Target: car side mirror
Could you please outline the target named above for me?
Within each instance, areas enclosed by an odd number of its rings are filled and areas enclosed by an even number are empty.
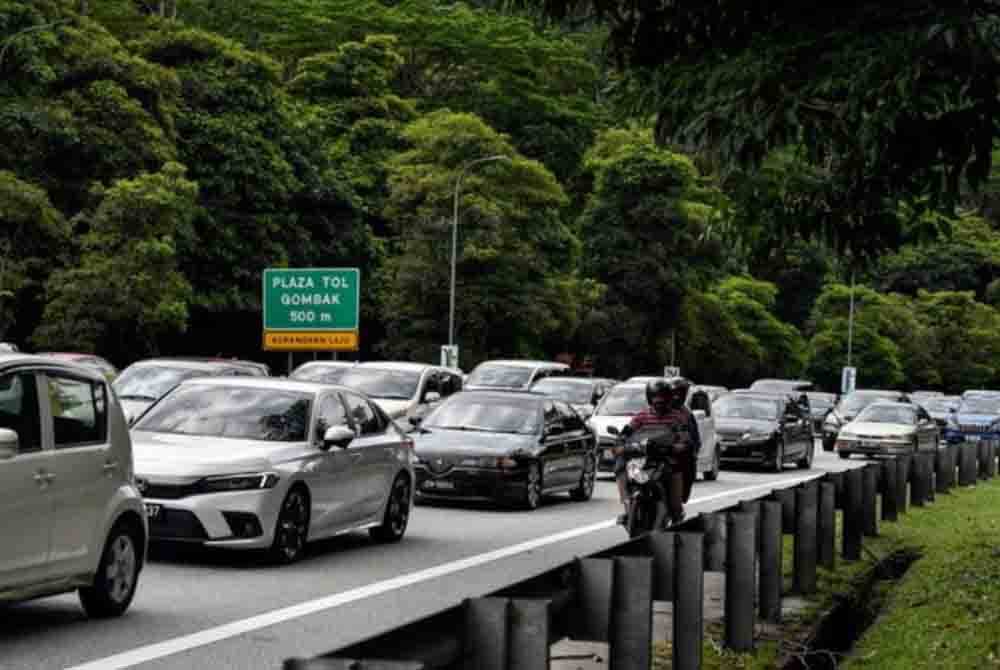
[[[0,428],[0,460],[5,460],[13,458],[17,453],[19,445],[19,435],[13,430]]]
[[[553,436],[561,434],[565,431],[565,427],[560,424],[551,424],[545,428],[545,433],[544,433],[546,437]]]
[[[323,449],[328,450],[334,446],[345,448],[354,440],[356,436],[353,430],[345,425],[338,425],[329,428],[325,431],[323,441]]]
[[[429,391],[424,396],[423,402],[428,404],[436,402],[440,400],[441,396],[439,392]]]
[[[419,427],[423,420],[423,416],[410,416],[407,421],[415,428]]]
[[[614,426],[609,426],[606,428],[606,432],[611,435],[615,435],[616,436],[620,434],[620,432],[618,428]]]

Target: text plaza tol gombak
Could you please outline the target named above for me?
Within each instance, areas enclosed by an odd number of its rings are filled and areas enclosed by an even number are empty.
[[[317,278],[321,281],[317,283],[312,276],[298,276],[278,275],[271,278],[272,288],[288,292],[280,294],[281,305],[290,306],[341,305],[341,294],[335,293],[310,292],[320,289],[328,291],[343,291],[352,289],[348,278],[343,276],[322,276]]]

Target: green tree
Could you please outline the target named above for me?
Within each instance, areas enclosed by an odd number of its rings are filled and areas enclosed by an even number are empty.
[[[504,137],[475,116],[442,110],[417,119],[403,133],[411,148],[390,162],[389,200],[384,214],[398,232],[398,248],[376,280],[382,288],[381,302],[389,338],[383,343],[382,353],[428,360],[447,339],[452,201],[456,180],[470,161],[493,155],[505,155],[509,160],[482,164],[464,174],[461,184],[456,323],[457,339],[461,346],[463,362],[499,355],[539,355],[555,333],[564,333],[563,339],[569,341],[580,318],[578,296],[595,293],[596,288],[576,278],[572,271],[579,257],[579,243],[559,216],[566,197],[552,174],[536,161],[523,158]]]
[[[615,360],[623,350],[630,353],[629,369],[612,369],[613,374],[625,374],[632,370],[657,370],[669,362],[673,345],[672,332],[677,326],[684,297],[689,290],[707,286],[717,270],[721,256],[720,244],[711,236],[711,229],[722,217],[723,198],[687,157],[655,146],[650,135],[640,130],[606,132],[588,153],[585,163],[596,184],[579,223],[584,246],[582,272],[609,287],[603,307],[607,329],[593,334],[594,351],[603,359]]]
[[[763,343],[740,329],[740,325],[716,293],[693,290],[684,295],[677,330],[677,362],[685,376],[703,383],[719,384],[732,388],[745,386],[757,376],[758,362],[766,356]],[[622,350],[618,369],[631,370],[631,352]]]
[[[835,216],[825,233],[862,255],[901,241],[901,222],[895,218],[899,198],[930,209],[952,206],[962,198],[967,181],[976,187],[987,178],[997,131],[995,120],[1000,98],[1000,58],[996,49],[1000,15],[993,3],[973,0],[943,4],[932,0],[844,3],[764,3],[741,0],[620,3],[616,0],[527,0],[522,4],[545,7],[554,18],[592,10],[609,31],[609,50],[628,77],[620,97],[636,116],[657,115],[657,137],[699,152],[713,153],[723,166],[754,167],[779,148],[803,145],[809,164],[829,172],[823,195]]]
[[[128,360],[157,352],[161,342],[184,331],[188,317],[188,306],[193,296],[191,286],[179,270],[178,241],[192,236],[191,224],[196,214],[197,186],[185,177],[185,169],[177,163],[167,163],[160,172],[117,181],[107,190],[100,189],[93,195],[99,202],[95,209],[81,218],[80,227],[87,231],[82,238],[82,254],[79,264],[54,273],[48,283],[48,299],[42,324],[33,338],[38,347],[106,352],[117,360]]]
[[[977,302],[972,292],[939,291],[935,292],[919,291],[916,302],[919,313],[933,335],[930,339],[928,355],[936,362],[941,387],[955,393],[971,388],[993,388],[1000,380],[1000,313],[993,307]]]
[[[864,323],[855,323],[854,332],[852,365],[858,369],[857,388],[900,388],[906,380],[900,349],[890,338],[880,334],[872,327]],[[846,362],[848,346],[848,322],[844,319],[838,318],[829,322],[810,340],[807,351],[806,376],[821,388],[835,390],[840,388],[841,371]]]
[[[67,247],[69,239],[70,228],[63,216],[53,207],[45,191],[19,179],[10,172],[0,170],[0,340],[19,325],[19,318],[24,312],[33,313],[32,304],[39,300],[42,285],[53,267],[53,250]]]
[[[725,311],[732,317],[740,331],[754,342],[759,355],[751,360],[755,364],[754,377],[765,377],[795,378],[799,376],[805,363],[804,356],[805,343],[799,331],[793,326],[783,322],[774,314],[778,292],[777,287],[772,284],[746,277],[730,277],[714,288],[713,292],[718,296]]]

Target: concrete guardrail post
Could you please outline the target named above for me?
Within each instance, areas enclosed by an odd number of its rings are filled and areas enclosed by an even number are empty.
[[[912,471],[910,491],[910,504],[914,507],[923,507],[927,501],[929,485],[929,478],[928,465],[923,453],[915,453],[912,458]]]
[[[881,495],[881,519],[884,521],[894,522],[898,520],[897,494],[897,464],[895,458],[882,461],[881,465],[882,469],[882,479],[883,483]]]
[[[572,639],[600,642],[610,642],[614,579],[614,562],[609,559],[584,558],[577,561],[576,616],[572,618]],[[649,537],[662,536],[662,533],[652,533]],[[671,546],[671,561],[673,549]]]
[[[827,482],[821,482],[819,493],[817,560],[820,566],[828,570],[833,570],[836,566],[836,521],[835,488],[834,484]]]
[[[817,532],[818,514],[818,488],[813,482],[796,489],[796,526],[794,540],[793,588],[796,592],[807,595],[815,593],[817,586],[817,564],[818,536]]]
[[[509,639],[508,656],[508,670],[550,670],[550,601],[546,599],[511,599],[508,620]]]
[[[710,572],[723,572],[725,568],[726,548],[726,516],[722,513],[708,513],[700,515],[704,540],[704,570]]]
[[[346,658],[325,658],[321,657],[312,659],[289,659],[283,662],[283,670],[425,670],[425,663],[416,661],[350,659]]]
[[[760,553],[762,534],[761,500],[753,500],[751,501],[741,501],[738,508],[740,512],[751,513],[754,517],[755,523],[756,553]]]
[[[861,469],[855,469],[845,471],[845,507],[843,513],[843,543],[842,554],[845,561],[860,561],[863,530],[863,483],[864,477]]]
[[[646,535],[649,552],[653,559],[654,581],[653,600],[663,602],[672,602],[674,598],[674,583],[676,540],[676,532],[654,532]]]
[[[988,477],[991,478],[997,476],[998,472],[998,451],[1000,451],[1000,440],[990,440],[990,448],[988,452]]]
[[[908,490],[911,471],[912,457],[909,455],[898,455],[896,459],[897,472],[896,477],[896,506],[898,514],[905,514],[908,510]]]
[[[490,597],[468,599],[465,604],[465,630],[462,667],[466,670],[508,670],[508,624],[510,600],[506,598]]]
[[[752,651],[754,640],[756,564],[756,517],[750,512],[735,512],[728,515],[727,524],[727,550],[724,611],[724,639],[726,648],[739,652]]]
[[[610,649],[610,669],[615,670],[647,670],[652,664],[653,586],[653,559],[646,557],[616,557],[614,561],[614,587]],[[544,670],[550,670],[547,663]]]
[[[948,445],[951,460],[950,461],[952,472],[952,488],[953,488],[959,485],[959,478],[962,456],[961,443],[953,443]]]
[[[862,485],[863,497],[862,508],[863,512],[862,531],[865,536],[874,537],[878,535],[878,476],[881,470],[880,466],[876,464],[869,464],[863,468],[863,481]]]
[[[835,503],[836,509],[843,509],[844,503],[844,472],[829,472],[826,476],[827,480],[835,486]]]
[[[949,471],[950,450],[946,447],[937,449],[934,453],[935,465],[935,475],[936,491],[943,494],[948,492],[952,488],[954,477],[954,472],[953,468]]]
[[[676,547],[673,622],[673,648],[672,665],[674,670],[700,670],[702,664],[704,587],[703,556],[704,541],[701,533],[689,533],[682,532],[676,534],[677,542]]]
[[[994,458],[995,452],[992,441],[984,440],[979,443],[978,454],[978,474],[980,479],[986,480],[992,478],[990,463]]]
[[[977,477],[977,454],[978,448],[976,444],[963,442],[960,446],[959,481],[960,486],[967,487],[975,485]]]
[[[763,500],[761,508],[762,522],[758,597],[760,618],[767,622],[776,623],[781,621],[783,579],[782,570],[782,547],[783,543],[782,524],[782,505],[779,501]]]
[[[772,491],[772,497],[780,502],[782,506],[782,532],[786,534],[794,533],[795,527],[795,488],[781,488]]]

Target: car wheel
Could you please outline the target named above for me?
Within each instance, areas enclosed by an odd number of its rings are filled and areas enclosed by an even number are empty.
[[[710,470],[704,472],[703,475],[705,481],[716,481],[718,478],[720,470],[720,464],[721,456],[718,449],[716,449],[714,455],[712,467]]]
[[[582,502],[590,500],[593,494],[596,477],[596,459],[592,454],[585,457],[585,462],[579,486],[570,492],[571,499],[575,501]]]
[[[799,468],[807,470],[811,468],[814,458],[814,442],[807,447],[806,454],[800,459],[796,463]]]
[[[276,525],[274,538],[271,549],[271,554],[274,561],[280,564],[292,564],[301,558],[307,542],[310,511],[309,495],[304,488],[294,487],[286,496],[282,503]]]
[[[79,595],[82,606],[89,616],[97,618],[113,617],[122,615],[130,605],[136,591],[141,564],[141,532],[131,523],[120,521],[113,527],[107,539],[98,568],[91,586],[79,589]]]
[[[525,491],[522,500],[522,505],[525,509],[532,510],[536,509],[540,506],[542,497],[542,481],[540,467],[537,461],[529,464],[526,477]]]
[[[773,472],[779,473],[783,472],[784,468],[785,452],[783,440],[779,438],[776,442],[774,460],[770,467]]]
[[[388,499],[382,525],[369,529],[369,534],[374,540],[387,543],[401,540],[406,530],[410,513],[410,486],[409,479],[403,475],[399,475],[394,482]]]

